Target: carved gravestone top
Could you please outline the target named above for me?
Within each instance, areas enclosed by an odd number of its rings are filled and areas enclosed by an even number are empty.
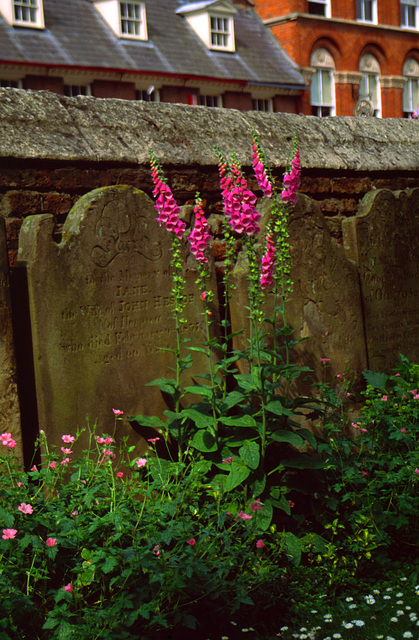
[[[61,244],[56,244],[52,238],[54,223],[52,215],[30,216],[23,225],[20,237],[19,259],[27,264],[35,363],[39,425],[55,443],[60,444],[61,434],[74,433],[77,427],[84,427],[88,415],[91,425],[96,422],[99,432],[113,433],[115,424],[112,409],[123,410],[125,415],[161,415],[167,408],[157,387],[144,387],[148,382],[160,377],[173,377],[174,356],[160,348],[174,348],[175,328],[173,317],[172,282],[170,277],[171,239],[166,230],[158,226],[153,201],[145,194],[129,186],[113,186],[94,190],[81,198],[70,212],[64,226]],[[187,332],[193,346],[205,339],[205,326],[199,294],[194,283],[197,273],[189,262],[184,271],[186,303]],[[141,453],[143,444],[126,421],[117,422],[117,436],[128,436]],[[205,368],[197,353],[192,371]]]
[[[0,217],[0,342],[0,433],[10,433],[17,444],[14,450],[17,456],[23,461],[20,419],[20,413],[16,377],[16,371],[10,298],[10,284],[4,219]]]
[[[399,352],[415,362],[419,357],[419,289],[418,285],[419,267],[419,189],[395,192],[388,190],[379,190],[368,193],[364,198],[355,217],[345,220],[343,224],[344,245],[348,255],[358,266],[360,276],[369,369],[388,372],[398,360]]]

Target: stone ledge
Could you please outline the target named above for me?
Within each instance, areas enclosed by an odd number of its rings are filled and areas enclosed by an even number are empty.
[[[419,122],[413,120],[340,117],[322,119],[283,113],[274,114],[199,107],[165,103],[153,103],[85,97],[69,98],[46,91],[29,91],[13,89],[0,89],[0,117],[2,124],[0,140],[0,158],[30,159],[96,163],[101,162],[139,164],[148,163],[148,148],[152,147],[157,157],[166,165],[191,166],[215,166],[218,159],[212,148],[217,144],[223,152],[229,153],[234,149],[244,166],[249,166],[251,156],[251,127],[257,128],[263,147],[272,166],[283,167],[287,162],[293,131],[298,134],[303,168],[310,169],[357,171],[417,171],[419,167]]]

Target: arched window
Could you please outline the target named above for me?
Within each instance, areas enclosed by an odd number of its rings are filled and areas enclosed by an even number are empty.
[[[403,76],[408,80],[404,86],[403,95],[403,111],[405,117],[410,117],[413,112],[419,107],[419,62],[412,58],[405,61],[403,68]]]
[[[335,115],[335,97],[333,72],[334,70],[334,61],[332,56],[325,48],[319,48],[312,53],[310,64],[314,71],[311,80],[311,95],[312,115],[322,117]]]
[[[362,72],[362,76],[359,88],[359,98],[371,100],[374,110],[374,117],[381,117],[381,102],[380,73],[380,66],[378,61],[372,54],[367,54],[361,57],[359,65],[359,71]]]

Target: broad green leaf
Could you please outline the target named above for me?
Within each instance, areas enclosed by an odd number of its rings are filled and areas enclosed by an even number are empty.
[[[185,393],[191,393],[197,395],[201,395],[207,397],[212,397],[213,393],[213,391],[209,386],[203,385],[192,385],[194,386],[189,386],[185,387]]]
[[[222,404],[227,408],[229,409],[243,401],[244,397],[242,393],[237,391],[233,391],[233,392],[228,393],[226,397],[222,400]]]
[[[268,435],[269,439],[278,442],[285,442],[298,447],[304,447],[304,441],[302,437],[292,431],[284,430],[278,430]]]
[[[380,390],[385,390],[387,381],[389,376],[385,373],[377,372],[366,370],[365,369],[362,373],[368,385]]]
[[[298,538],[292,533],[288,531],[285,535],[285,546],[287,555],[289,556],[293,563],[297,566],[299,565],[301,560],[302,550],[301,544]]]
[[[246,414],[241,416],[221,417],[219,418],[219,422],[229,426],[242,427],[257,427],[257,423],[255,419],[251,416]]]
[[[151,416],[140,415],[133,417],[128,415],[127,420],[130,422],[137,422],[140,426],[157,427],[162,427],[166,426],[162,420],[156,416]]]
[[[268,403],[265,408],[267,411],[276,415],[285,415],[290,416],[294,415],[293,412],[288,409],[282,405],[282,404],[279,400],[275,400]]]
[[[251,479],[250,488],[254,496],[258,496],[262,494],[265,488],[266,484],[266,476],[262,469],[257,469],[255,473],[252,474]]]
[[[252,375],[253,374],[238,374],[234,376],[240,386],[241,387],[247,391],[251,391],[259,389],[258,388],[257,384]]]
[[[262,510],[257,512],[256,511],[254,515],[258,528],[259,528],[265,531],[268,529],[271,523],[273,515],[273,507],[269,499],[263,501]]]
[[[285,459],[281,461],[286,467],[296,468],[303,469],[319,469],[323,468],[325,463],[318,459],[308,455],[301,454],[300,456],[290,459]]]
[[[187,347],[188,349],[189,350],[194,352],[203,353],[203,354],[208,355],[208,353],[207,349],[200,347],[195,347],[191,346],[193,347]]]
[[[204,453],[213,452],[218,450],[217,444],[214,436],[205,430],[201,429],[195,433],[190,443],[192,447]]]
[[[247,441],[239,450],[239,455],[242,461],[249,467],[254,470],[258,468],[260,459],[259,447],[256,442]]]
[[[247,479],[250,473],[250,469],[245,466],[235,464],[233,460],[230,472],[226,479],[224,486],[224,491],[230,491],[238,486]]]
[[[182,411],[182,415],[192,420],[198,428],[207,428],[213,425],[213,417],[199,411],[191,408],[187,408]]]
[[[302,428],[303,429],[298,429],[297,433],[307,441],[313,449],[317,450],[317,441],[315,435],[310,431],[308,429]]]

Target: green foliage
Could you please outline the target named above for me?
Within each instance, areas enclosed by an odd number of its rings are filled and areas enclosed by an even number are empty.
[[[0,530],[15,529],[12,539],[0,539],[0,620],[8,620],[6,640],[28,639],[57,640],[73,637],[78,640],[140,638],[153,638],[159,630],[170,627],[205,628],[215,617],[240,610],[251,603],[256,617],[259,609],[251,594],[258,593],[262,600],[270,599],[272,579],[285,581],[287,559],[283,550],[282,534],[268,530],[269,506],[242,518],[244,508],[253,513],[241,496],[231,492],[229,501],[210,487],[206,475],[212,464],[202,459],[190,466],[158,458],[150,452],[146,464],[137,470],[126,449],[115,461],[113,439],[106,435],[92,440],[95,445],[80,458],[65,463],[54,451],[44,455],[42,467],[26,473],[19,467],[10,450],[0,457]],[[243,455],[251,467],[257,465],[257,453],[251,442],[243,446]],[[24,513],[17,508],[22,504],[30,505],[32,513]],[[43,450],[48,451],[46,437],[42,435]],[[55,539],[55,547],[46,545],[49,538]],[[257,540],[264,542],[261,548],[256,547]]]

